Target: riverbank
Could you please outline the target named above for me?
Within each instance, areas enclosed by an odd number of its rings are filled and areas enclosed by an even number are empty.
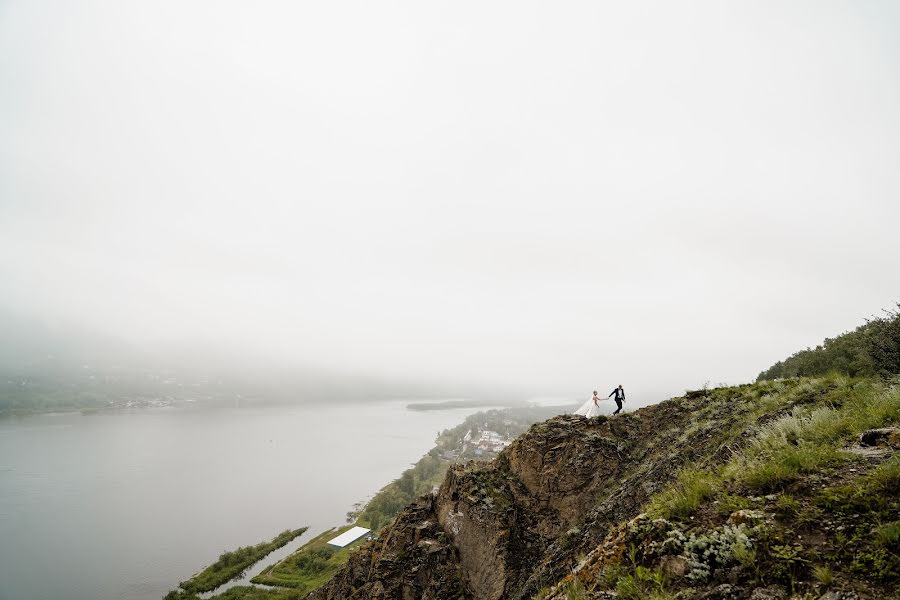
[[[406,409],[417,411],[431,411],[436,410],[459,409],[465,408],[468,409],[499,407],[513,407],[513,405],[506,405],[495,402],[480,400],[469,400],[462,399],[458,400],[452,400],[429,402],[420,402],[410,403],[406,405]]]
[[[358,500],[367,499],[434,446],[435,433],[460,423],[470,411],[459,409],[419,412],[405,409],[406,400],[350,405],[328,405],[152,408],[91,414],[52,413],[0,421],[0,577],[4,598],[158,600],[184,580],[212,562],[225,551],[267,540],[288,526],[309,525],[307,533],[277,551],[247,572],[254,576],[266,565],[294,551],[303,542],[345,521],[347,512]],[[44,577],[40,566],[54,564],[54,578]]]
[[[359,503],[358,508],[347,513],[347,525],[331,528],[318,535],[284,558],[263,568],[250,582],[261,587],[247,586],[244,581],[233,581],[228,585],[216,589],[214,595],[204,596],[204,600],[232,600],[236,598],[279,600],[302,597],[325,584],[347,561],[362,541],[340,549],[328,545],[327,541],[356,525],[371,528],[376,537],[381,528],[388,524],[414,499],[433,490],[443,479],[450,466],[471,460],[490,460],[513,439],[523,433],[533,424],[571,408],[550,406],[495,409],[471,414],[454,427],[441,431],[436,438],[434,447],[397,478],[386,485],[366,503]],[[198,596],[182,595],[176,600],[195,600]]]

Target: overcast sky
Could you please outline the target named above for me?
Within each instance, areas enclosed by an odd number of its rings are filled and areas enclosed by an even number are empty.
[[[638,396],[672,395],[704,383],[748,381],[776,359],[852,327],[900,298],[900,8],[897,2],[521,2],[165,2],[0,0],[0,304],[19,313],[96,329],[141,345],[198,341],[287,362],[420,378],[518,384],[560,395],[623,384]]]

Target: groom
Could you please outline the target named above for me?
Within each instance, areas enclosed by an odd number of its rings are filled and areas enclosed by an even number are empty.
[[[615,395],[614,399],[617,405],[617,410],[612,414],[614,415],[618,414],[622,410],[625,399],[624,389],[621,384],[616,388],[614,389],[608,397]]]

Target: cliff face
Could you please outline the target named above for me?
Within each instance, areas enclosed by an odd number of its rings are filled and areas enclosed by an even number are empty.
[[[378,540],[357,551],[324,588],[316,591],[309,597],[358,599],[371,598],[386,598],[436,600],[468,597],[457,549],[450,542],[436,521],[434,497],[426,496],[409,506],[382,533]]]
[[[532,427],[494,461],[452,468],[438,492],[411,505],[373,541],[362,547],[332,581],[309,596],[314,599],[393,598],[467,598],[490,600],[533,598],[537,596],[604,597],[604,588],[615,589],[629,546],[644,547],[651,535],[628,534],[625,524],[651,522],[641,511],[678,487],[685,464],[711,473],[737,458],[743,449],[758,443],[759,432],[791,412],[810,410],[826,401],[833,404],[849,383],[822,382],[810,387],[795,383],[766,383],[694,393],[613,418],[557,417]],[[712,573],[706,580],[684,578],[689,567],[667,573],[657,592],[687,587],[697,593],[715,583]],[[660,563],[687,560],[676,547],[670,554],[647,555],[647,568],[660,570]],[[631,556],[630,569],[638,568],[638,556]],[[690,524],[692,516],[680,511],[678,515]],[[714,501],[709,494],[700,501]]]

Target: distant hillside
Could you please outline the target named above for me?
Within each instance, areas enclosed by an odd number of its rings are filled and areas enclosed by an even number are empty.
[[[229,352],[207,345],[184,345],[154,349],[137,348],[117,339],[69,327],[51,327],[40,320],[13,314],[0,310],[0,415],[59,410],[109,409],[175,405],[190,402],[214,404],[254,403],[265,404],[360,402],[390,398],[426,399],[431,398],[509,398],[505,390],[488,390],[393,379],[291,365],[289,357],[283,364],[272,364],[249,353]]]
[[[828,338],[816,348],[803,350],[782,361],[777,362],[758,376],[757,381],[803,376],[817,376],[829,373],[835,373],[854,377],[878,375],[885,376],[900,373],[900,303],[895,310],[887,310],[882,317],[873,319],[853,331],[845,333],[834,338]]]

